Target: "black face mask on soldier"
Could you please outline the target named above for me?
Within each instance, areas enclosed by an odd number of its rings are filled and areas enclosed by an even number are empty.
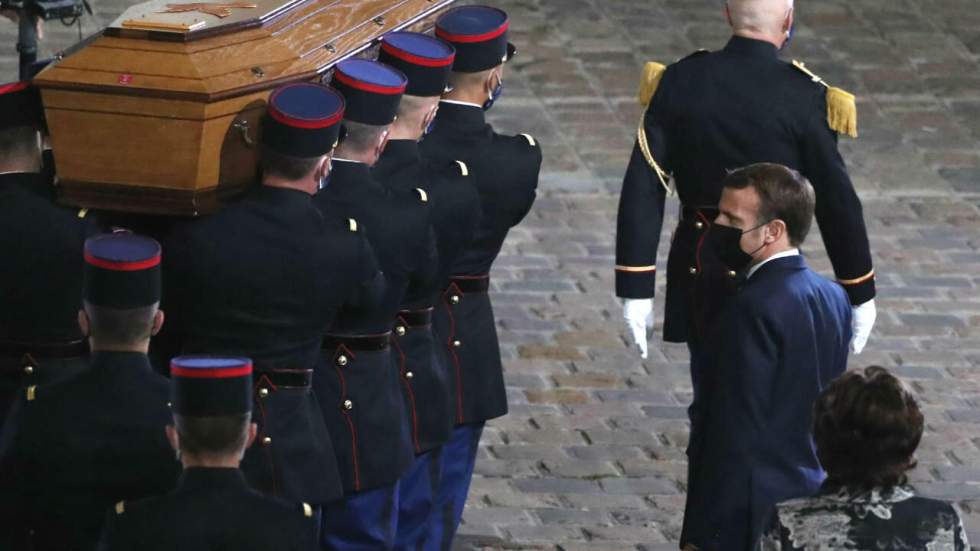
[[[740,244],[741,238],[744,234],[754,231],[765,226],[771,222],[771,220],[744,231],[734,227],[717,224],[712,225],[706,238],[717,253],[720,259],[730,270],[741,271],[748,267],[753,259],[753,255],[766,246],[766,242],[750,253],[743,251]]]

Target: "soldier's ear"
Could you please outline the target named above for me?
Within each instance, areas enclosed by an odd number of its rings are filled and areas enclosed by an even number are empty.
[[[81,333],[87,338],[90,334],[90,322],[88,317],[84,309],[79,309],[78,314],[78,322]]]
[[[252,446],[257,435],[257,424],[254,422],[250,422],[248,428],[248,434],[245,447],[246,449]]]
[[[179,435],[174,424],[169,424],[165,426],[165,432],[167,439],[171,446],[174,451],[179,453],[180,446],[179,445]]]
[[[165,317],[164,311],[158,309],[154,316],[153,321],[153,325],[151,331],[151,336],[156,336],[161,329],[164,323]]]
[[[726,1],[724,5],[724,14],[725,12],[726,19],[731,27],[734,28],[734,24],[731,13],[730,7],[727,1]]]

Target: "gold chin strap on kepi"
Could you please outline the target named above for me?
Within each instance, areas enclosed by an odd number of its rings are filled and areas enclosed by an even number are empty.
[[[845,134],[853,138],[858,138],[856,96],[840,88],[830,86],[814,73],[805,67],[804,63],[797,60],[792,60],[793,66],[808,76],[815,82],[824,86],[827,90],[826,98],[827,106],[827,121],[830,128],[840,134]]]
[[[660,63],[652,62],[647,62],[643,69],[637,99],[647,109],[659,85],[666,67]],[[668,195],[673,195],[673,191],[668,183],[669,176],[657,163],[650,149],[648,138],[645,129],[645,109],[639,120],[637,135],[637,141],[641,151],[647,163],[657,176]]]

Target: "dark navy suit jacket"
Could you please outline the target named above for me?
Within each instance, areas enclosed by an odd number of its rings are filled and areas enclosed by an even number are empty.
[[[815,493],[825,477],[817,458],[811,436],[812,406],[819,393],[846,369],[851,329],[851,305],[843,288],[810,270],[801,255],[774,259],[761,266],[739,289],[735,299],[726,306],[711,330],[702,356],[709,382],[705,416],[692,425],[691,454],[692,465],[682,543],[692,543],[702,550],[749,550],[758,540],[776,502]]]

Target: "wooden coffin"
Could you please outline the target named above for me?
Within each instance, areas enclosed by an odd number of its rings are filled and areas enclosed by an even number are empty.
[[[57,167],[59,191],[64,202],[75,206],[129,212],[195,216],[212,211],[256,181],[256,134],[267,97],[275,87],[288,82],[321,79],[338,61],[370,49],[384,33],[401,29],[423,30],[432,27],[435,17],[455,0],[255,0],[192,4],[184,0],[155,0],[132,7],[97,37],[39,74],[34,81],[41,89]]]

